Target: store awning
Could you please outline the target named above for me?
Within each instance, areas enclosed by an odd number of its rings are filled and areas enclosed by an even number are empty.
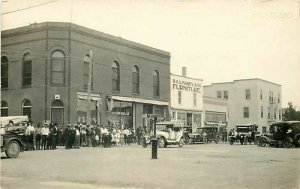
[[[88,100],[87,99],[88,96],[86,92],[77,92],[77,95],[78,99],[84,100]],[[101,101],[101,97],[100,94],[92,93],[91,96],[91,100],[94,101]]]
[[[134,102],[147,104],[162,105],[169,105],[169,103],[168,102],[153,100],[143,99],[130,97],[114,96],[110,96],[107,98],[110,98],[114,100],[124,101],[129,102]]]

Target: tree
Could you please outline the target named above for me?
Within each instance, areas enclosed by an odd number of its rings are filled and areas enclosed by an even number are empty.
[[[283,120],[288,121],[294,120],[294,121],[296,120],[300,121],[300,111],[296,111],[296,110],[293,106],[292,102],[289,102],[288,104],[288,108],[286,108],[282,111],[284,111],[283,114]]]

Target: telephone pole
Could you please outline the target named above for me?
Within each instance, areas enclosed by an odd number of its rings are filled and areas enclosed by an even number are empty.
[[[90,56],[89,59],[89,70],[88,74],[89,73],[88,79],[87,96],[87,124],[90,125],[91,123],[91,110],[90,106],[91,102],[91,90],[92,76],[92,72],[93,56],[93,52],[94,51],[90,50],[89,55]]]

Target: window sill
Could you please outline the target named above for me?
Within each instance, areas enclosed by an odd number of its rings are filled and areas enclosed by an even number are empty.
[[[140,93],[132,93],[132,95],[136,96],[140,96]]]

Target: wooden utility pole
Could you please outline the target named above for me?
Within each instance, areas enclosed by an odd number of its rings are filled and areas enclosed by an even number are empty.
[[[89,59],[89,70],[88,74],[89,73],[88,79],[87,96],[87,124],[90,125],[91,123],[91,107],[90,109],[91,101],[91,90],[92,76],[92,72],[93,56],[93,52],[94,51],[90,50],[89,55],[90,56]]]

